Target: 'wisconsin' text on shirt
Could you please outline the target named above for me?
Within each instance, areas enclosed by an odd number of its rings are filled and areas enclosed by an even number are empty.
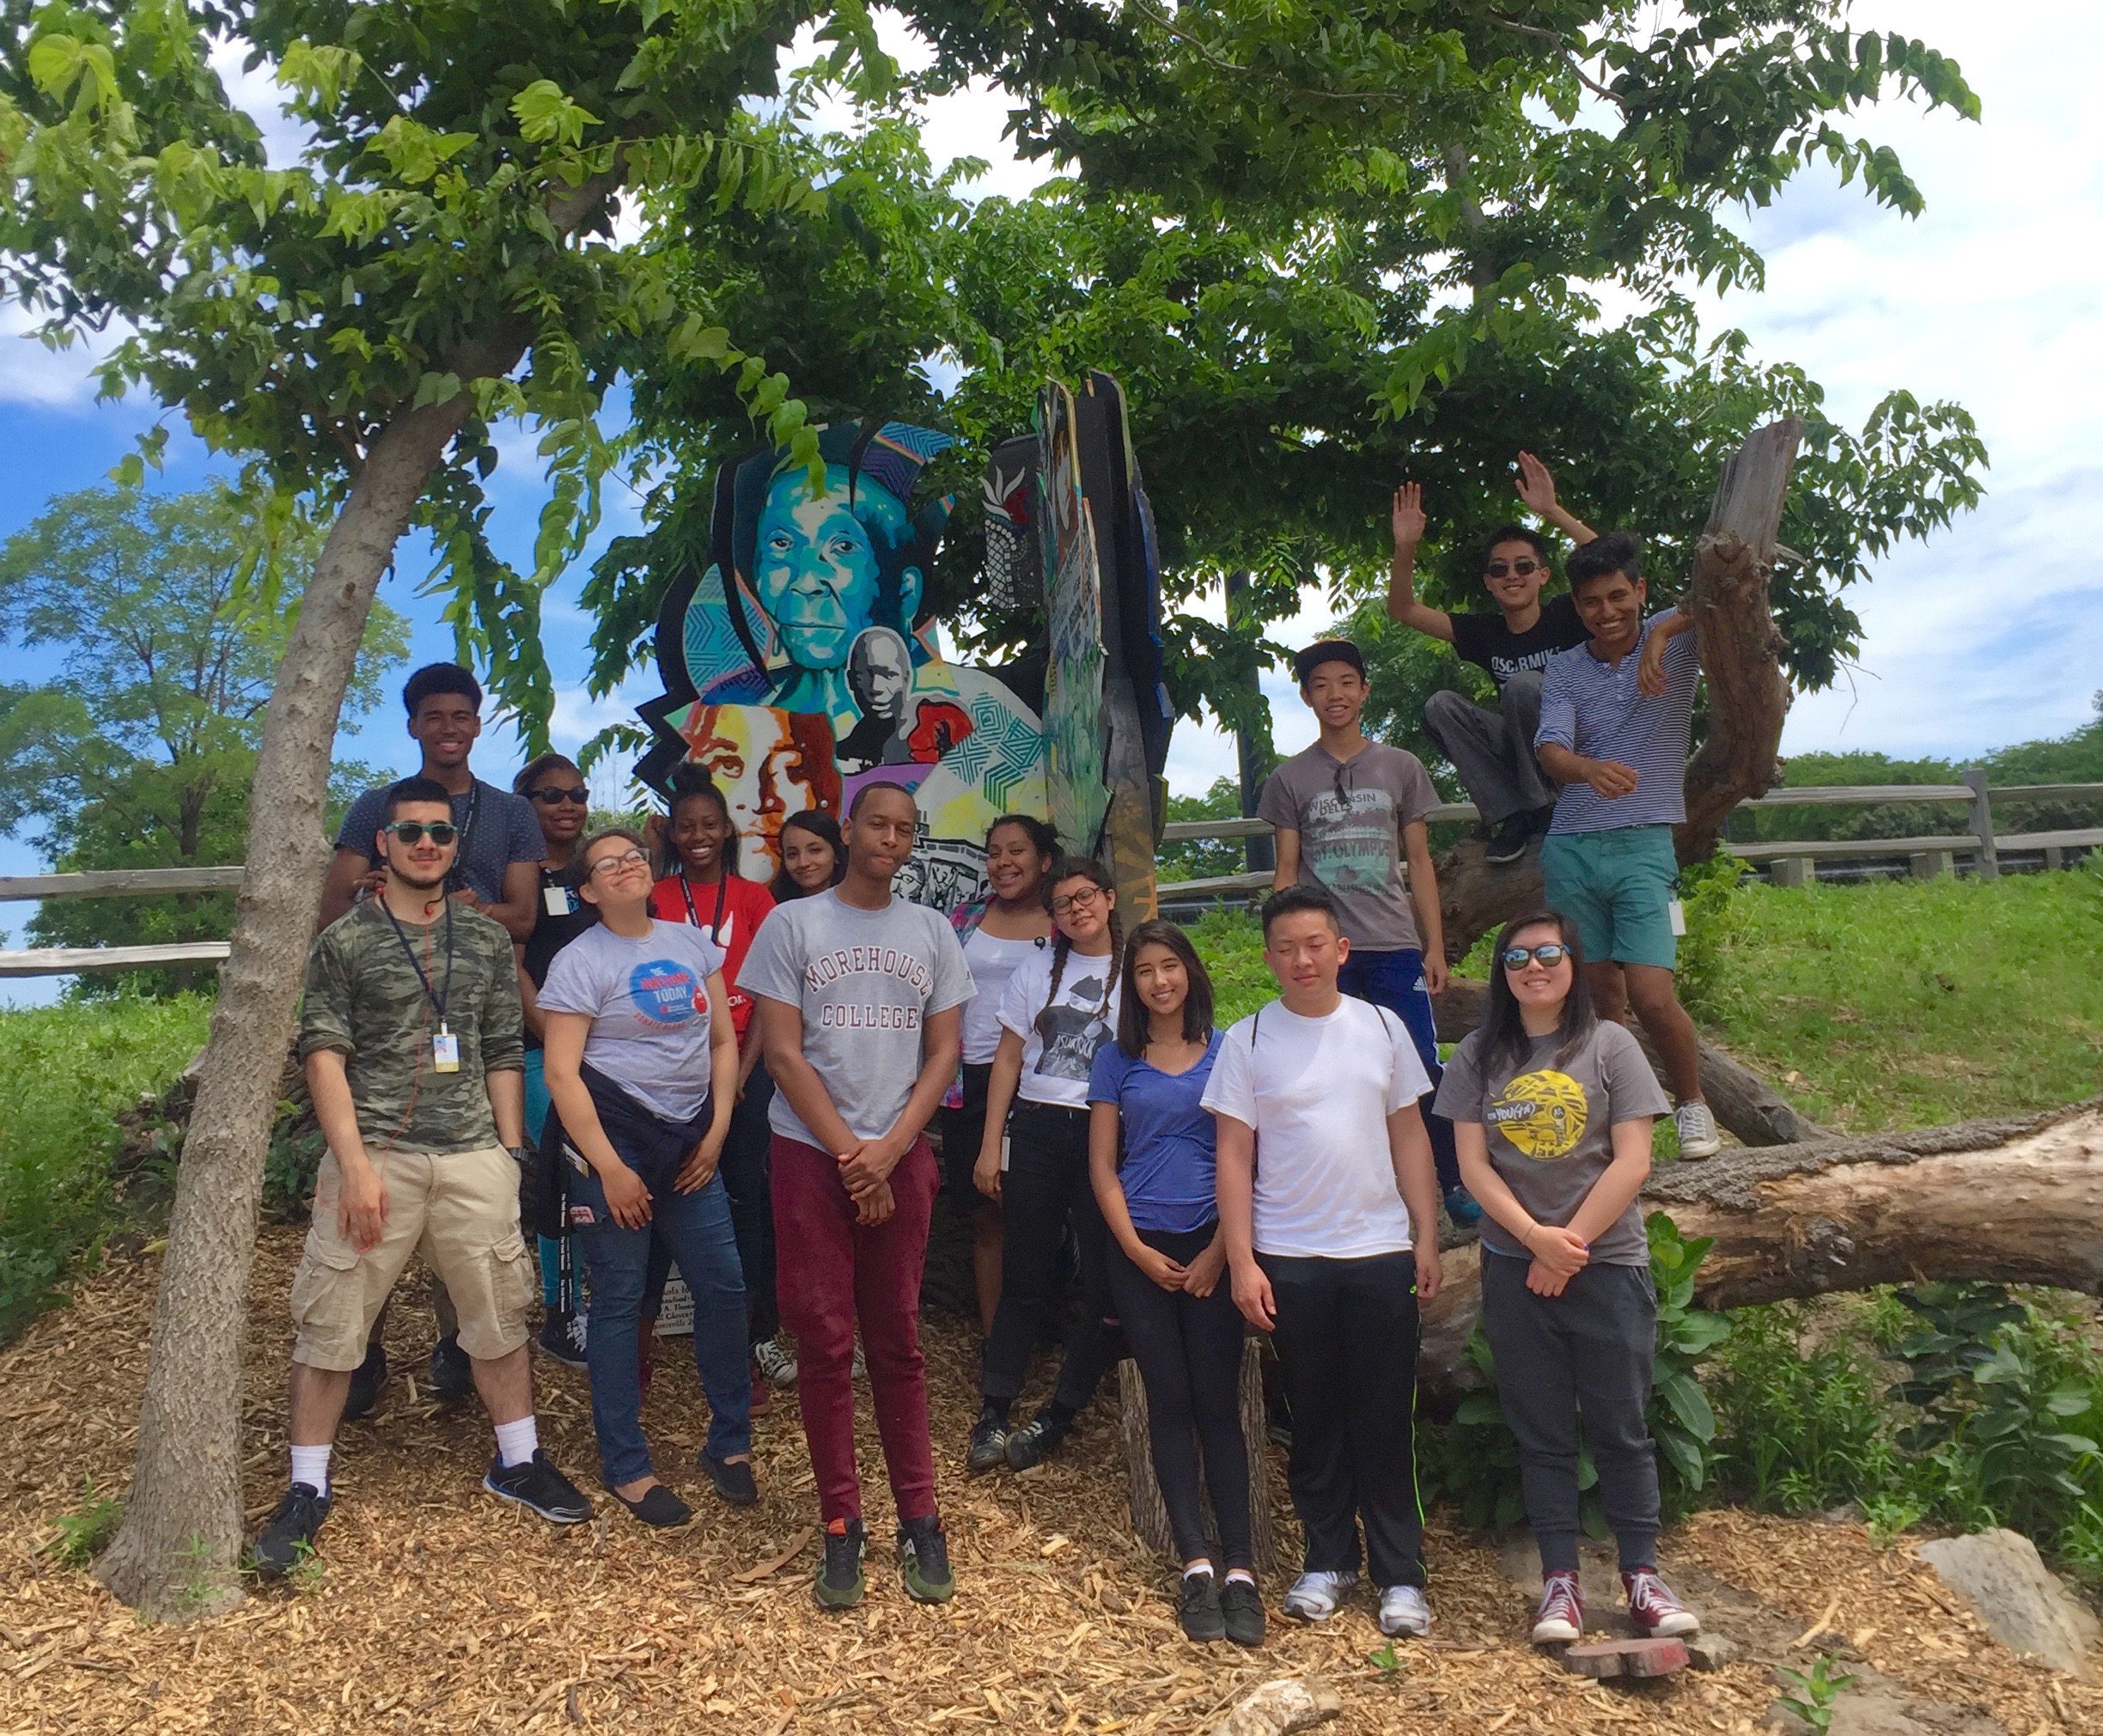
[[[924,996],[932,991],[932,974],[928,965],[915,954],[892,947],[859,946],[838,949],[814,959],[805,971],[804,982],[807,990],[814,994],[844,977],[854,975],[881,975],[898,978]]]

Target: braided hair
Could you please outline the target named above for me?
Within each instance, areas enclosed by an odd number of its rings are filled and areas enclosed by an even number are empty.
[[[1050,912],[1058,885],[1075,878],[1083,879],[1114,898],[1115,885],[1107,870],[1092,857],[1068,856],[1058,861],[1042,883],[1045,908]],[[1056,1001],[1071,947],[1070,937],[1054,922],[1056,936],[1048,1004]],[[1122,963],[1124,941],[1122,920],[1113,902],[1108,911],[1108,925],[1111,941],[1107,980],[1114,980]]]

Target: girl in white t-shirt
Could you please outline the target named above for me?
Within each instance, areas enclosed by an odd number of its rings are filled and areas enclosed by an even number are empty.
[[[986,1117],[972,1180],[985,1197],[1002,1202],[1004,1221],[1001,1292],[982,1353],[982,1412],[971,1434],[966,1468],[978,1472],[1004,1462],[1019,1471],[1037,1464],[1062,1441],[1112,1361],[1117,1338],[1107,1283],[1106,1231],[1089,1177],[1088,1090],[1096,1050],[1112,1039],[1119,1014],[1122,931],[1108,871],[1092,859],[1069,857],[1045,880],[1045,902],[1058,932],[1054,945],[1019,965],[1009,980],[998,1011],[1003,1029],[988,1083]],[[1058,1382],[1051,1402],[1031,1422],[1010,1431],[1009,1414],[1027,1376],[1030,1353],[1045,1315],[1058,1300],[1058,1260],[1070,1221],[1078,1238],[1087,1317],[1068,1338]],[[1003,1130],[1009,1142],[1008,1168],[1001,1166]]]

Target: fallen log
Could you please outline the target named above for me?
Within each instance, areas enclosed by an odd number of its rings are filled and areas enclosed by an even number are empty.
[[[2103,1293],[2103,1099],[2030,1117],[1728,1152],[1704,1163],[1665,1166],[1645,1185],[1643,1207],[1668,1211],[1684,1236],[1714,1238],[1696,1288],[1701,1306],[1721,1310],[1904,1282],[1951,1280],[2027,1283]],[[1461,1353],[1479,1313],[1479,1250],[1471,1234],[1445,1247],[1440,1294],[1427,1306],[1419,1379],[1428,1397],[1448,1399],[1471,1382]]]

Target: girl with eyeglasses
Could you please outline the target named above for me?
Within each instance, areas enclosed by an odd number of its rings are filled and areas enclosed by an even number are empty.
[[[749,1335],[753,1362],[753,1409],[763,1412],[771,1402],[767,1385],[789,1386],[796,1378],[794,1357],[777,1340],[781,1327],[774,1282],[774,1231],[768,1166],[768,1111],[773,1087],[763,1063],[753,1001],[737,987],[739,972],[759,927],[776,904],[765,886],[739,873],[739,839],[725,795],[705,775],[683,767],[675,777],[667,831],[680,868],[655,884],[651,897],[651,913],[660,920],[690,924],[707,934],[724,952],[729,1013],[740,1045],[738,1093],[722,1162],[722,1175],[729,1195],[751,1313]]]
[[[1053,947],[1024,962],[1009,979],[998,1009],[1002,1032],[988,1083],[985,1122],[973,1179],[979,1191],[1002,1203],[1004,1223],[1001,1295],[982,1354],[982,1411],[970,1434],[966,1469],[980,1472],[1003,1462],[1018,1471],[1037,1465],[1062,1442],[1114,1358],[1117,1336],[1106,1279],[1105,1225],[1088,1179],[1088,1089],[1095,1053],[1112,1038],[1119,1018],[1122,935],[1111,875],[1094,860],[1069,856],[1045,878],[1043,897],[1058,935]],[[1086,1318],[1068,1337],[1052,1399],[1029,1422],[1011,1430],[1009,1414],[1022,1387],[1038,1331],[1058,1299],[1058,1262],[1070,1223],[1079,1245]],[[1003,1132],[1009,1136],[1009,1167],[1002,1170]]]
[[[533,931],[518,949],[516,966],[525,1022],[525,1116],[528,1143],[539,1148],[550,1105],[544,1069],[545,1020],[538,1004],[538,991],[557,953],[598,920],[596,911],[578,898],[570,874],[578,840],[588,822],[589,795],[582,773],[571,760],[552,752],[533,760],[514,778],[513,791],[530,803],[544,840]],[[583,1367],[584,1324],[574,1273],[569,1268],[561,1166],[543,1158],[529,1185],[529,1219],[536,1233],[545,1318],[539,1341],[542,1352],[570,1366]]]
[[[1574,923],[1543,911],[1509,923],[1496,939],[1486,1018],[1449,1060],[1436,1106],[1453,1121],[1464,1182],[1482,1208],[1481,1309],[1502,1406],[1520,1446],[1525,1501],[1545,1582],[1532,1636],[1538,1645],[1576,1641],[1585,1628],[1578,1574],[1580,1430],[1595,1467],[1608,1524],[1615,1532],[1630,1619],[1646,1635],[1686,1635],[1700,1625],[1658,1576],[1655,1544],[1661,1520],[1655,1451],[1646,1422],[1655,1349],[1656,1302],[1638,1193],[1649,1172],[1653,1123],[1670,1106],[1637,1039],[1623,1025],[1594,1015]]]
[[[735,1098],[739,1059],[721,948],[701,929],[652,918],[649,862],[643,838],[624,827],[588,837],[578,855],[579,892],[601,920],[555,957],[539,997],[546,1024],[546,1075],[561,1134],[560,1154],[573,1171],[571,1213],[591,1287],[591,1322],[585,1349],[604,1486],[645,1525],[672,1528],[689,1522],[692,1510],[657,1478],[642,1428],[637,1338],[654,1245],[661,1245],[679,1266],[693,1299],[692,1354],[712,1416],[698,1465],[728,1505],[750,1506],[759,1499],[752,1468],[746,1295],[727,1190],[718,1171]]]

